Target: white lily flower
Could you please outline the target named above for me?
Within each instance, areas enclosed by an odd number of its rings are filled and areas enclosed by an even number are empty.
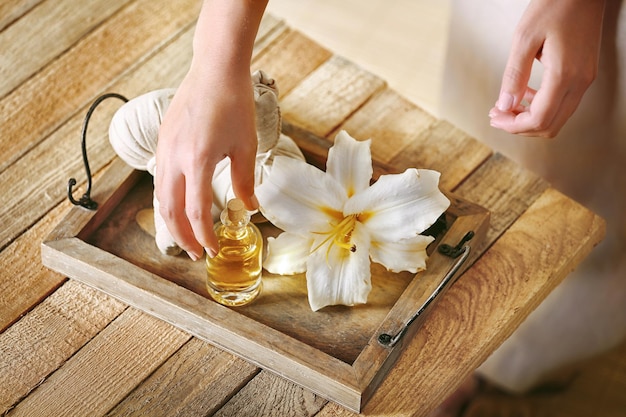
[[[450,202],[438,188],[439,172],[412,168],[400,174],[383,175],[370,187],[373,172],[370,145],[371,141],[357,141],[342,130],[337,136],[328,156],[326,173],[303,161],[279,156],[275,158],[270,174],[256,190],[262,212],[268,220],[284,231],[277,239],[268,238],[268,254],[264,266],[270,273],[287,274],[306,273],[309,304],[314,311],[329,305],[352,305],[366,303],[371,287],[370,259],[395,272],[404,271],[416,272],[425,269],[427,257],[426,248],[434,238],[420,235],[448,208]]]

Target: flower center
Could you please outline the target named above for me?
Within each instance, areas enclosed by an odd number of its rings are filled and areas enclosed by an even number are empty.
[[[327,250],[327,257],[333,244],[334,244],[341,248],[352,252],[356,252],[356,245],[351,243],[351,238],[355,225],[358,220],[358,215],[356,214],[345,216],[342,220],[332,227],[332,229],[326,232],[319,232],[319,234],[328,235],[320,244],[311,251],[311,253],[316,251],[321,247],[330,241],[332,241]]]

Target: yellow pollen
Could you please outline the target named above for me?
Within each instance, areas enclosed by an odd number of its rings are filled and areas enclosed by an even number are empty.
[[[328,235],[328,237],[322,241],[319,245],[312,250],[311,253],[315,252],[322,246],[332,240],[332,244],[329,245],[326,253],[327,259],[333,243],[341,248],[352,252],[356,252],[356,245],[350,243],[353,230],[358,219],[358,215],[354,214],[345,217],[329,231],[325,232],[319,232],[318,234]]]

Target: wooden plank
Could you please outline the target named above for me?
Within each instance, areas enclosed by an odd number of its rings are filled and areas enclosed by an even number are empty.
[[[44,67],[51,61],[68,49],[80,39],[127,4],[131,0],[99,0],[87,2],[77,8],[75,0],[44,1],[0,34],[0,78],[2,82],[0,86],[0,97],[4,96]]]
[[[282,99],[281,108],[284,119],[314,133],[319,136],[325,136],[330,133],[374,94],[386,86],[384,81],[343,58],[337,56],[333,56],[305,79],[295,88]]]
[[[245,361],[197,339],[193,338],[164,363],[112,410],[105,415],[109,417],[121,417],[158,415],[171,416],[201,416],[212,415],[242,387],[258,373],[259,369]]]
[[[127,307],[123,304],[103,294],[74,281],[69,281],[23,318],[0,335],[0,391],[0,412],[6,411],[69,359],[79,349],[98,333]],[[47,415],[63,415],[53,413]]]
[[[242,389],[214,415],[218,417],[228,417],[232,416],[245,417],[283,416],[304,417],[314,416],[326,404],[326,400],[299,386],[285,379],[273,377],[266,372],[262,372]]]
[[[492,150],[488,147],[452,125],[445,121],[439,120],[430,126],[428,130],[422,132],[404,148],[403,147],[389,163],[399,166],[415,166],[429,168],[441,172],[440,186],[447,190],[453,190],[468,177],[476,169],[492,155]]]
[[[349,117],[338,129],[346,130],[352,136],[361,140],[372,138],[372,154],[380,161],[388,163],[406,147],[422,132],[426,131],[436,122],[435,118],[391,89],[387,88],[375,95],[356,112]],[[427,168],[422,163],[419,168]],[[397,167],[402,170],[407,167]]]
[[[55,208],[34,226],[23,234],[19,238],[0,253],[0,333],[4,330],[65,281],[65,277],[46,268],[41,264],[39,244],[65,216],[69,208],[66,204]]]
[[[67,182],[70,177],[76,177],[81,183],[85,181],[83,164],[80,155],[80,130],[83,116],[76,116],[48,139],[0,173],[0,202],[0,221],[7,225],[0,232],[0,250],[9,244],[57,204],[67,197]],[[107,129],[109,117],[120,104],[107,103],[93,120],[93,128],[100,130],[99,135],[89,136],[89,152],[92,172],[96,172],[109,162],[115,155],[103,131]]]
[[[561,281],[587,254],[603,236],[605,222],[593,213],[552,189],[547,189],[535,202],[479,260],[458,281],[436,307],[431,317],[401,357],[396,366],[368,404],[364,413],[371,415],[393,414],[425,416],[459,385],[464,377],[479,365]],[[493,296],[494,292],[506,295],[507,303]],[[336,414],[331,410],[328,415],[351,415],[343,412]],[[437,345],[427,342],[437,340]],[[553,216],[558,211],[560,216]]]
[[[412,167],[433,169],[441,172],[440,187],[450,191],[468,176],[493,152],[487,147],[446,122],[437,120],[432,116],[391,89],[386,89],[373,97],[361,108],[343,123],[339,129],[343,129],[358,139],[372,138],[372,154],[379,160],[393,166],[399,171]]]
[[[288,32],[288,28],[283,20],[268,13],[265,13],[260,23],[259,27],[253,48],[252,55],[253,59],[260,54],[270,45],[274,43]]]
[[[0,32],[24,15],[44,0],[5,0],[0,3]]]
[[[0,252],[0,263],[3,267],[0,271],[0,332],[7,327],[63,283],[65,277],[46,268],[40,263],[41,256],[39,243],[63,222],[72,206],[67,202],[52,209],[38,222],[21,235],[13,242]],[[92,193],[92,199],[103,201],[103,195],[108,190],[94,189]],[[94,176],[94,182],[97,183],[102,174],[102,171]],[[75,191],[76,195],[82,195],[84,189],[77,188]],[[122,169],[112,168],[123,172],[123,168],[130,170],[126,165],[120,162]],[[64,224],[65,227],[71,228],[72,224]]]
[[[288,30],[284,35],[274,43],[271,47],[267,48],[253,60],[252,65],[253,70],[259,69],[263,70],[276,80],[278,87],[280,100],[290,92],[304,77],[308,75],[331,57],[332,55],[330,51],[311,40],[299,32],[292,30]],[[287,58],[289,62],[285,62]]]
[[[109,325],[51,375],[12,410],[12,416],[71,416],[102,415],[119,403],[130,390],[147,377],[165,360],[190,339],[189,335],[162,321],[133,309],[127,309]],[[57,347],[61,342],[56,342],[52,347]],[[53,316],[48,316],[52,319],[60,320]]]
[[[70,177],[76,178],[80,184],[86,181],[80,151],[80,134],[86,108],[82,109],[45,140],[0,174],[0,200],[6,198],[8,202],[0,206],[0,218],[3,222],[6,218],[7,227],[0,231],[0,248],[4,247],[54,205],[66,198],[66,183]],[[111,85],[110,90],[132,97],[153,89],[176,85],[184,75],[191,58],[191,51],[190,47],[193,29],[189,28],[169,45],[146,61],[138,69],[127,74]],[[88,151],[92,172],[97,172],[116,155],[108,143],[108,128],[112,115],[122,105],[122,101],[111,99],[102,103],[92,117],[87,137]]]
[[[0,101],[0,123],[3,127],[3,133],[0,137],[0,153],[4,156],[0,162],[0,171],[4,170],[62,124],[79,109],[91,103],[104,88],[134,65],[192,24],[196,17],[199,3],[194,0],[173,3],[165,0],[138,0],[114,15],[98,28],[81,39],[73,48],[46,67],[34,77],[26,81]],[[157,80],[158,74],[152,74],[153,79]]]
[[[0,174],[0,216],[0,222],[5,222],[7,226],[0,231],[0,249],[4,247],[38,219],[54,205],[66,198],[66,185],[69,178],[74,177],[81,183],[85,181],[80,149],[80,130],[87,107],[80,110],[42,143],[38,145]],[[194,28],[190,27],[168,45],[145,61],[139,67],[123,76],[110,85],[109,90],[120,93],[130,98],[155,89],[176,86],[186,73],[191,57],[191,45]],[[111,99],[103,102],[94,114],[90,122],[87,142],[92,172],[97,172],[112,159],[115,155],[107,140],[108,128],[113,112],[119,108],[121,101]],[[270,26],[266,23],[264,34],[272,32]],[[294,73],[290,75],[290,80],[303,75]]]
[[[486,239],[489,244],[495,241],[543,192],[549,188],[549,184],[536,175],[518,165],[509,159],[500,154],[494,154],[472,175],[463,183],[454,190],[455,194],[486,208],[492,213],[490,227]]]
[[[63,283],[67,278],[44,267],[41,263],[40,243],[66,218],[71,207],[68,201],[53,208],[38,222],[0,252],[0,295],[0,332],[10,325]],[[102,192],[107,190],[95,189],[91,196],[97,200],[102,199]],[[94,182],[98,183],[101,173],[94,175]],[[78,188],[75,193],[80,196],[85,191]],[[68,223],[67,227],[72,227]]]

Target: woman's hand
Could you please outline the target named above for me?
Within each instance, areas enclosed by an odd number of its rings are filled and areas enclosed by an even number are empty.
[[[231,158],[231,174],[235,196],[243,200],[249,211],[259,207],[254,194],[254,174],[257,143],[253,90],[250,72],[250,63],[254,40],[268,0],[205,0],[197,23],[193,46],[194,54],[190,69],[178,89],[168,109],[160,127],[156,158],[155,190],[160,212],[174,240],[194,260],[200,259],[205,249],[210,256],[214,256],[218,250],[211,212],[213,198],[212,181],[216,164],[225,157]]]
[[[254,106],[251,80],[247,73],[242,81],[232,78],[215,80],[201,79],[191,71],[184,80],[172,101],[160,128],[157,152],[157,167],[155,187],[162,217],[174,239],[194,260],[202,256],[204,247],[212,256],[218,251],[217,243],[213,228],[211,209],[212,205],[212,179],[216,164],[225,157],[231,158],[231,175],[235,194],[242,199],[250,210],[258,206],[254,194],[254,170],[257,142],[254,120]]]
[[[604,0],[532,0],[517,26],[510,54],[503,76],[500,94],[496,104],[489,114],[492,126],[513,133],[528,136],[554,137],[563,126],[576,109],[583,95],[596,76],[598,66],[604,8]],[[534,90],[528,86],[532,65],[535,58],[543,64],[544,69],[539,90]]]

